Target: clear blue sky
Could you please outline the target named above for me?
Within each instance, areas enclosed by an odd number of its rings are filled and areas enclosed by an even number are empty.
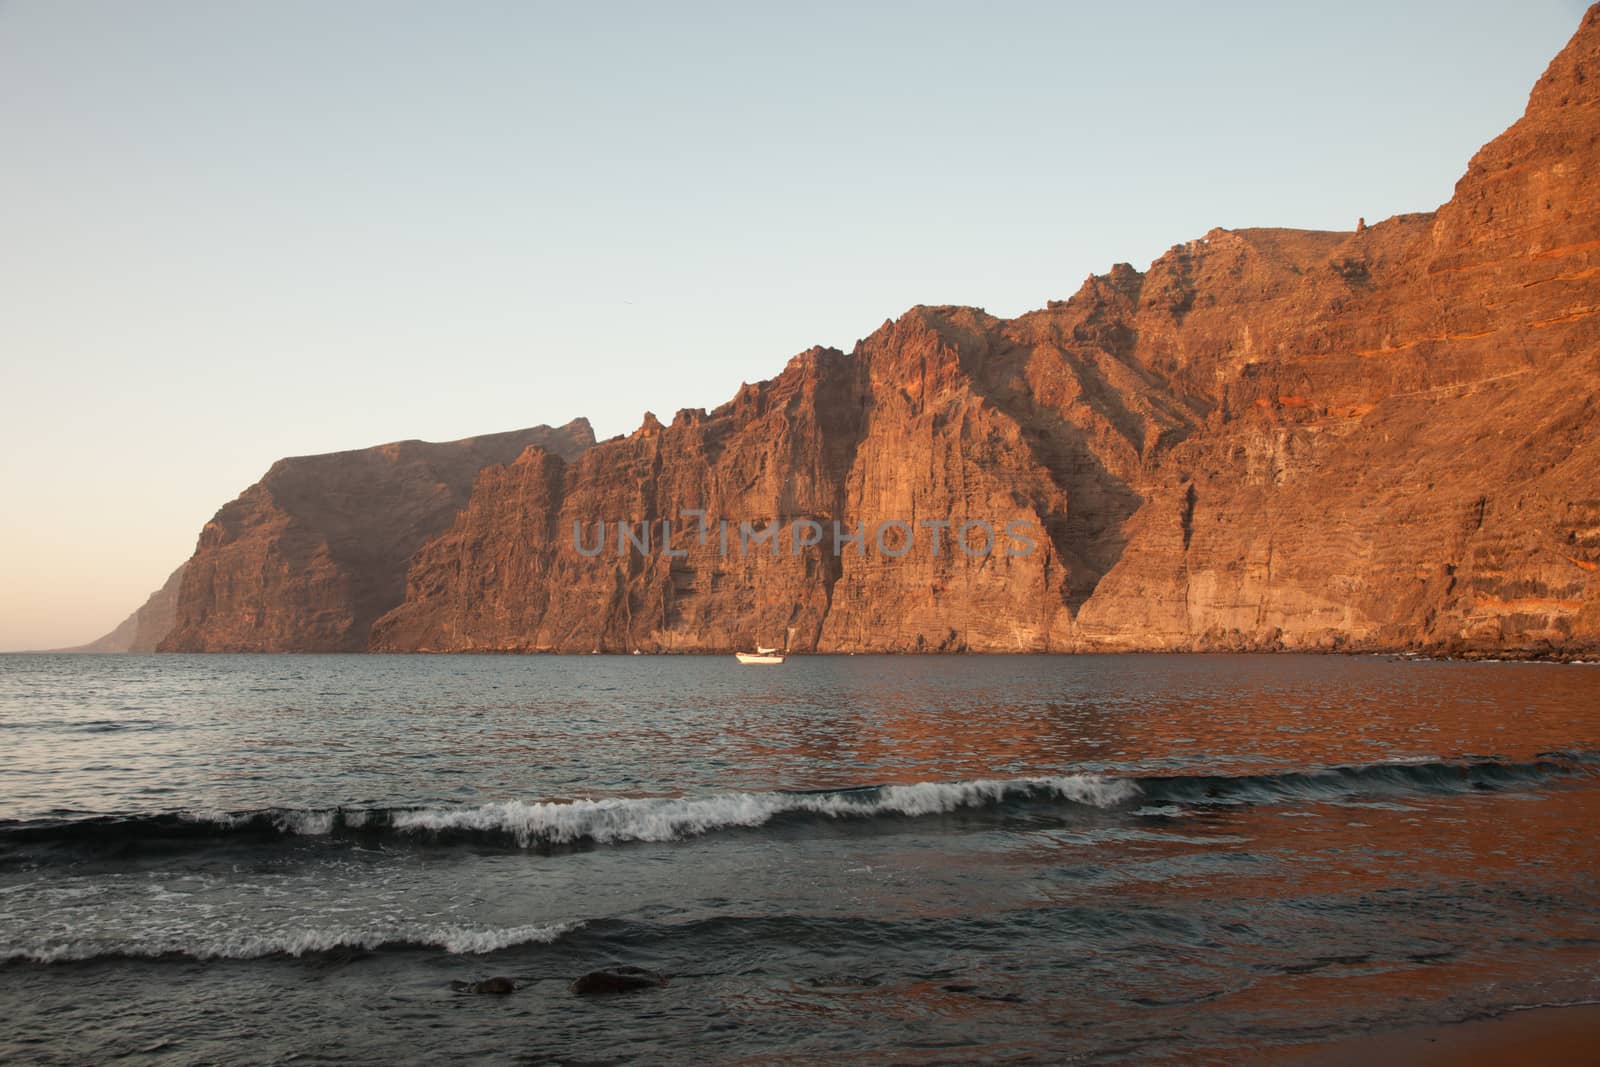
[[[632,431],[643,412],[716,405],[814,342],[846,347],[914,303],[967,303],[1009,316],[1071,294],[1088,273],[1152,257],[1217,225],[1340,228],[1444,202],[1473,151],[1520,115],[1532,83],[1575,29],[1584,6],[1574,0],[1221,6],[1209,4],[782,5],[0,0],[0,493],[0,650],[82,643],[111,628],[191,552],[200,525],[280,457],[408,438],[445,439],[588,415],[602,437]]]

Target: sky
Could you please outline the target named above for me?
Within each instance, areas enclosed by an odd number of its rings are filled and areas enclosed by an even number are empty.
[[[716,406],[814,343],[846,348],[915,304],[968,303],[1008,317],[1072,295],[1087,275],[1123,261],[1139,266],[1218,225],[1338,229],[1444,203],[1475,150],[1521,115],[1531,85],[1576,28],[1584,6],[1574,0],[1323,4],[656,4],[0,0],[0,651],[71,646],[107,633],[190,555],[202,524],[280,458],[412,438],[443,440],[587,416],[601,438],[633,431],[644,413]]]

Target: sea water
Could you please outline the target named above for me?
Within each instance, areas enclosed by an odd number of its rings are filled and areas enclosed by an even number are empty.
[[[792,657],[782,666],[740,666],[730,657],[168,656],[0,656],[0,1059],[22,1062],[830,1062],[852,1054],[908,1062],[1233,1061],[1367,1031],[1600,997],[1600,667],[1297,656]],[[575,977],[615,965],[647,968],[665,983],[614,997],[574,994]],[[459,987],[493,975],[515,980],[510,996],[472,995]]]

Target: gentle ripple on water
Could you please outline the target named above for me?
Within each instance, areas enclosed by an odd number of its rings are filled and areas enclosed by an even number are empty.
[[[1599,668],[1326,657],[796,657],[779,669],[740,668],[726,657],[0,656],[0,937],[0,1058],[63,1063],[112,1055],[180,1062],[332,1057],[391,1063],[449,1059],[825,1060],[856,1051],[913,1061],[1235,1058],[1243,1050],[1600,992]],[[672,974],[668,987],[595,1005],[566,991],[573,975],[606,963],[635,963]],[[524,988],[503,1002],[454,994],[450,981],[510,973]]]

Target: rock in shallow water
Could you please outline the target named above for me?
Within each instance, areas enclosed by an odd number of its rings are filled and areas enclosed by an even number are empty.
[[[667,984],[666,976],[635,966],[623,966],[594,971],[580,977],[571,984],[571,991],[579,995],[594,995],[624,993],[660,986]]]

